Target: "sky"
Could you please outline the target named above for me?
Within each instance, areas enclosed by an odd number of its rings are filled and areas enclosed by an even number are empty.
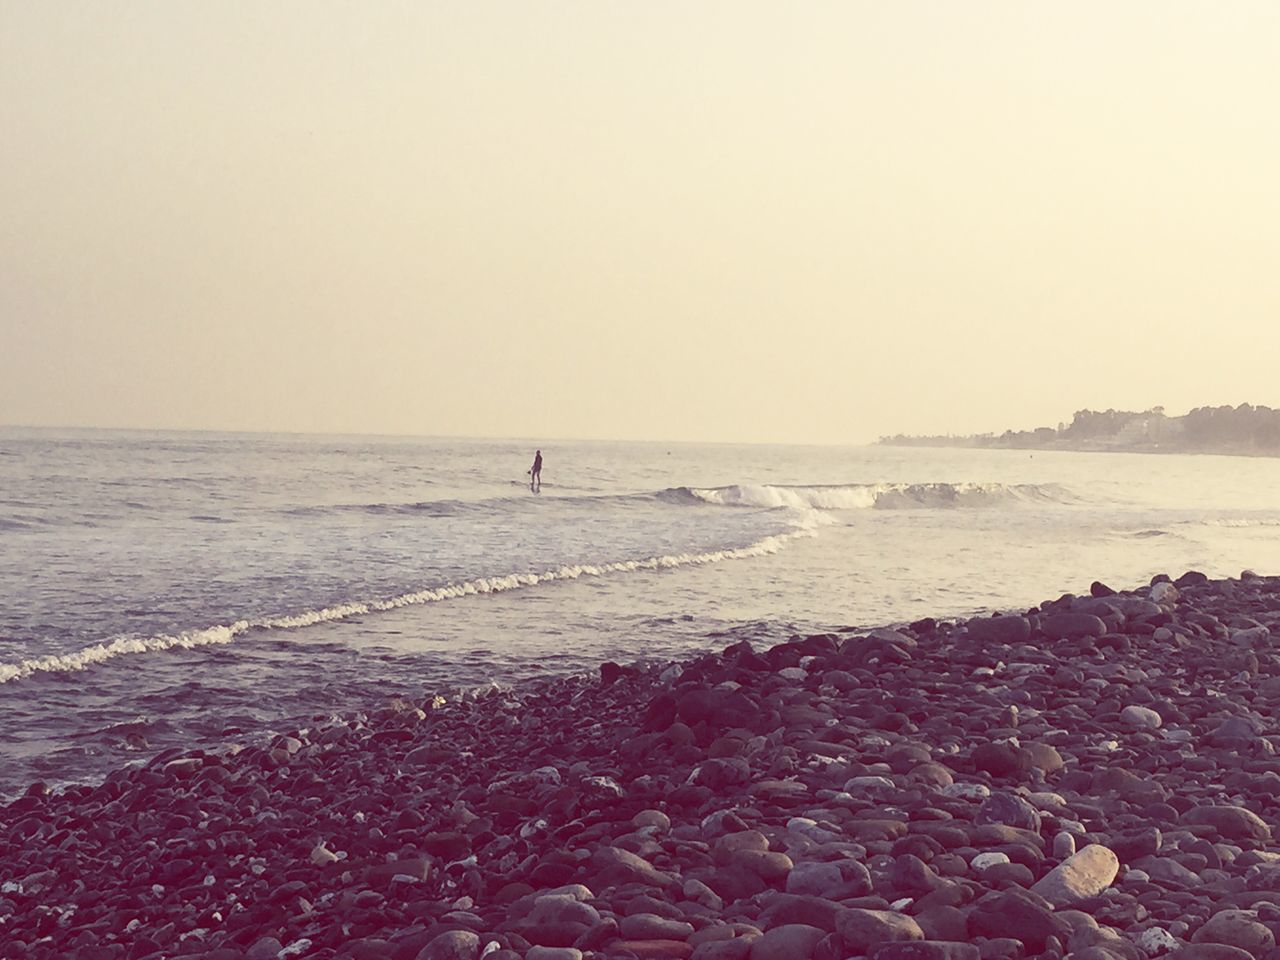
[[[1280,403],[1280,121],[1280,3],[1165,0],[916,2],[393,2],[0,0],[0,424],[858,444],[889,433],[969,433],[1057,424],[1078,410]]]

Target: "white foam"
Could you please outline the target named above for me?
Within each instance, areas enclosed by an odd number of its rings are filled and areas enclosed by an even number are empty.
[[[681,553],[593,565],[571,565],[540,573],[525,573],[475,579],[409,593],[385,599],[351,602],[302,613],[247,620],[177,634],[142,638],[121,636],[67,654],[42,656],[13,663],[0,663],[0,684],[42,672],[73,672],[120,656],[227,643],[251,630],[288,630],[383,611],[465,597],[503,592],[540,584],[639,571],[654,571],[769,555],[779,552],[790,540],[813,535],[813,526],[800,516],[795,529],[768,537],[744,547],[699,553]]]
[[[689,491],[696,497],[710,503],[721,505],[773,508],[785,507],[804,509],[864,509],[874,507],[877,495],[885,485],[864,485],[816,487],[761,485],[735,485],[721,488],[696,488]]]
[[[1032,502],[1070,502],[1070,494],[1058,485],[964,483],[888,483],[806,486],[742,484],[715,488],[689,488],[688,493],[699,500],[716,505],[809,510],[844,510],[988,506],[1003,503]]]
[[[1226,528],[1255,528],[1280,526],[1280,518],[1216,518],[1202,521],[1205,525]]]
[[[227,643],[254,626],[248,621],[238,621],[230,625],[221,625],[174,635],[163,635],[143,638],[131,637],[119,637],[83,648],[73,653],[28,659],[15,663],[0,664],[0,683],[30,676],[38,672],[65,672],[81,670],[121,655],[154,652],[177,648],[188,649],[211,644]]]

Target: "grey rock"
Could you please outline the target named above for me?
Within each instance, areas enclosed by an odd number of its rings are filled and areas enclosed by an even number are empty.
[[[1043,633],[1052,639],[1061,640],[1088,637],[1102,637],[1106,632],[1106,624],[1094,614],[1070,611],[1048,615],[1041,621],[1040,628]]]
[[[688,923],[650,913],[637,913],[621,918],[619,925],[622,936],[627,939],[640,940],[656,939],[681,941],[689,938],[694,932],[693,926]]]
[[[274,937],[263,937],[255,942],[245,954],[245,960],[275,960],[283,946],[279,940]]]
[[[1092,844],[1085,847],[1058,866],[1033,886],[1032,891],[1057,907],[1067,907],[1096,896],[1109,887],[1118,873],[1119,860],[1111,850],[1099,844]]]
[[[871,954],[873,960],[979,960],[981,953],[977,945],[967,943],[944,941],[914,941],[887,944],[880,947]]]
[[[827,933],[819,928],[801,924],[790,924],[772,928],[752,944],[749,955],[750,960],[807,960],[812,957],[817,946],[826,937]]]
[[[417,955],[416,960],[475,960],[479,947],[479,936],[471,931],[453,930],[442,933],[429,942]]]
[[[1041,826],[1041,816],[1037,808],[1020,796],[1002,791],[994,793],[982,803],[973,821],[979,825],[992,824],[1003,824],[1039,833]]]
[[[845,947],[855,953],[866,953],[872,948],[884,943],[907,940],[924,940],[924,935],[918,924],[912,917],[889,911],[849,908],[837,918],[837,931]]]
[[[985,643],[1011,644],[1022,643],[1029,639],[1031,631],[1030,622],[1024,616],[1012,615],[1010,616],[984,617],[971,619],[966,624],[967,633],[971,639]]]

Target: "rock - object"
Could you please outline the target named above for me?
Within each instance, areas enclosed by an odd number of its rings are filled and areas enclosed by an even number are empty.
[[[889,629],[778,637],[769,648],[740,642],[675,663],[605,664],[597,675],[554,677],[467,697],[400,698],[247,745],[167,751],[96,784],[33,787],[0,809],[0,960],[204,958],[215,960],[581,960],[585,957],[715,960],[1016,960],[1039,956],[1080,960],[1273,960],[1280,921],[1280,767],[1280,579],[1252,575],[1222,582],[1187,574],[1130,592],[1099,584],[1026,610],[962,622],[932,618]]]
[[[1119,861],[1116,855],[1108,848],[1099,844],[1092,844],[1083,848],[1056,867],[1030,888],[1054,907],[1068,907],[1099,895],[1111,885],[1119,871]]]

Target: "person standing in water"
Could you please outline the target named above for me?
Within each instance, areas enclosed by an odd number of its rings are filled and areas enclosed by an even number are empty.
[[[542,456],[540,450],[536,450],[534,460],[532,466],[528,472],[531,478],[530,485],[531,492],[540,492],[540,476],[542,465]]]

